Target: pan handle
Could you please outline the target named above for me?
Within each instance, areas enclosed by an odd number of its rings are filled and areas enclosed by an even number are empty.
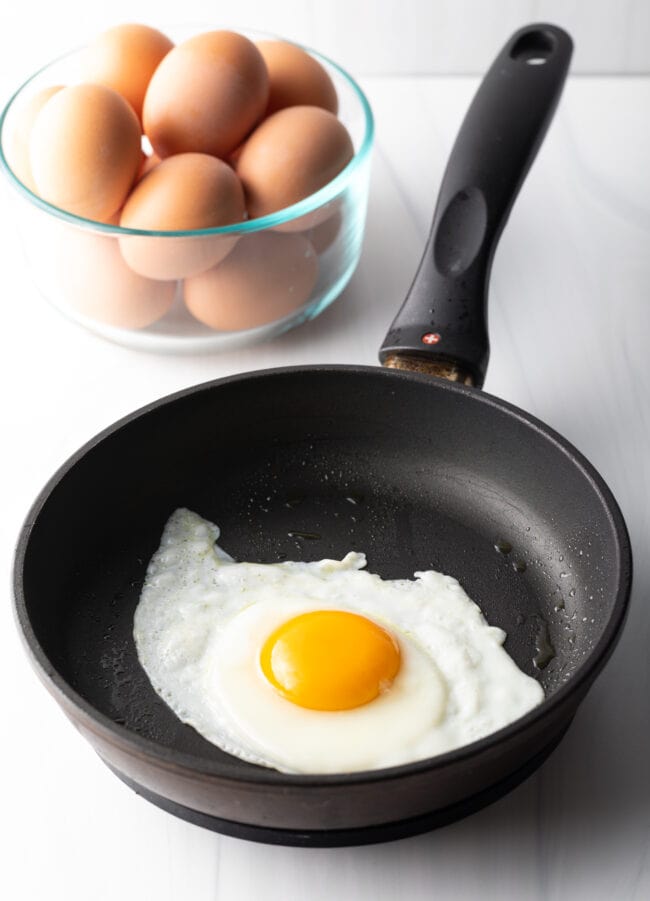
[[[404,303],[391,326],[378,355],[382,364],[395,368],[416,369],[482,387],[489,355],[486,315],[487,290],[493,255],[513,204],[544,137],[560,97],[572,55],[573,41],[563,29],[549,24],[533,24],[520,29],[508,40],[485,76],[469,108],[456,139],[442,180],[430,234],[419,267]]]

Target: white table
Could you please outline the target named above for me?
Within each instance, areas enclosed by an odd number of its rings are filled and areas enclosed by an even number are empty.
[[[113,777],[62,715],[29,668],[6,602],[0,620],[0,682],[3,698],[1,760],[3,777],[0,894],[11,901],[179,901],[280,901],[286,899],[518,899],[645,899],[650,897],[650,769],[649,765],[650,537],[650,176],[650,78],[574,78],[568,85],[559,113],[504,233],[493,271],[490,323],[493,356],[485,389],[534,413],[567,436],[601,471],[623,508],[636,551],[636,577],[630,617],[617,652],[592,691],[563,742],[539,772],[502,801],[464,821],[431,834],[383,846],[335,850],[304,850],[261,846],[221,837],[179,821],[144,802]],[[252,368],[318,362],[374,363],[380,341],[409,283],[425,239],[436,190],[453,136],[478,81],[472,77],[405,78],[365,78],[379,127],[363,261],[344,296],[317,320],[269,344],[235,352],[192,358],[147,355],[112,345],[71,325],[45,304],[31,287],[3,201],[0,219],[0,253],[3,273],[1,341],[3,438],[1,552],[8,571],[15,537],[31,500],[54,469],[86,439],[121,415],[157,397],[196,382]]]

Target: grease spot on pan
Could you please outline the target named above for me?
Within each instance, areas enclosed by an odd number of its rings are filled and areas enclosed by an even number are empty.
[[[502,554],[506,555],[512,552],[513,548],[511,543],[503,539],[499,539],[494,546],[496,551]]]
[[[535,636],[535,649],[536,653],[533,658],[533,662],[536,668],[540,670],[545,669],[548,665],[556,656],[556,652],[550,637],[548,625],[541,617],[537,617],[537,632]]]
[[[308,532],[295,530],[291,530],[287,532],[288,537],[292,538],[296,538],[304,540],[318,540],[322,537],[319,533],[313,532]]]

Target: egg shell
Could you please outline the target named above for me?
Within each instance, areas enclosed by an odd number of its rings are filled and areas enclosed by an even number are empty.
[[[272,232],[261,232],[243,236],[237,246],[223,262],[203,274],[186,280],[184,284],[184,299],[189,310],[196,319],[216,330],[234,330],[251,328],[280,319],[302,306],[308,299],[316,282],[318,271],[317,255],[309,241],[302,235],[285,235]]]
[[[331,113],[315,106],[294,106],[277,112],[263,121],[247,140],[237,159],[236,170],[243,184],[250,218],[257,218],[286,208],[309,196],[327,184],[342,171],[354,155],[353,145],[345,126]],[[289,229],[305,230],[305,221],[298,223],[289,223]]]
[[[50,270],[47,274],[48,289],[73,310],[92,320],[125,329],[139,329],[147,327],[164,316],[172,305],[176,291],[176,282],[153,281],[136,274],[124,262],[116,238],[85,231],[66,224],[57,223],[49,230],[48,255]]]
[[[175,47],[163,60],[152,77],[145,98],[143,112],[144,129],[156,153],[163,158],[177,153],[197,151],[225,158],[236,148],[263,115],[268,101],[268,74],[263,58],[253,42],[241,35],[227,31],[214,31],[198,35]]]
[[[6,155],[9,166],[22,183],[32,191],[36,192],[36,186],[32,174],[29,156],[29,142],[33,126],[40,111],[51,97],[62,89],[62,86],[52,86],[41,90],[31,96],[22,104],[16,110],[10,121],[11,127],[7,136]]]
[[[38,114],[31,133],[29,145],[30,164],[38,193],[47,201],[78,216],[103,222],[120,208],[135,178],[141,162],[141,135],[138,119],[128,102],[114,90],[103,85],[81,84],[64,88],[51,97]]]
[[[82,72],[83,81],[102,84],[117,91],[130,103],[140,119],[144,98],[150,79],[160,62],[175,45],[166,35],[156,29],[140,24],[122,24],[102,32],[88,47]]]
[[[255,42],[265,61],[269,75],[269,99],[266,112],[267,116],[285,107],[304,105],[317,106],[336,114],[338,110],[338,100],[335,87],[329,75],[319,62],[299,47],[289,42],[269,40]]]
[[[165,159],[148,172],[135,187],[125,203],[119,224],[126,228],[161,231],[175,231],[214,228],[243,221],[245,213],[243,189],[235,172],[224,162],[207,154],[185,153]],[[120,244],[125,261],[137,272],[149,278],[174,279],[195,275],[215,265],[231,251],[237,241],[237,235],[179,237],[122,236]]]

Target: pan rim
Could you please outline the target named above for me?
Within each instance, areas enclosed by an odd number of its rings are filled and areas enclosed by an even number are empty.
[[[283,366],[249,371],[206,381],[161,397],[125,415],[93,436],[64,461],[45,484],[30,507],[19,532],[14,558],[12,578],[15,618],[33,665],[46,686],[60,696],[82,716],[86,724],[111,744],[160,768],[183,772],[197,778],[211,778],[235,784],[265,785],[282,789],[310,789],[344,787],[360,784],[381,783],[439,769],[468,759],[490,750],[544,719],[573,696],[581,697],[580,687],[586,692],[611,655],[618,641],[628,610],[632,579],[632,556],[629,535],[622,512],[611,490],[589,460],[558,432],[521,408],[479,389],[404,370],[389,370],[378,366],[338,364],[312,364],[304,366]],[[247,774],[228,771],[242,763],[213,761],[163,746],[116,723],[74,690],[51,662],[32,629],[24,591],[23,570],[31,533],[39,515],[51,494],[78,462],[103,441],[132,422],[155,411],[163,406],[230,383],[306,374],[353,373],[426,384],[434,389],[467,396],[512,416],[550,442],[578,469],[598,496],[616,539],[617,588],[611,612],[600,637],[574,675],[535,708],[512,723],[476,741],[440,755],[388,768],[331,774],[291,774],[264,768],[252,768]]]

